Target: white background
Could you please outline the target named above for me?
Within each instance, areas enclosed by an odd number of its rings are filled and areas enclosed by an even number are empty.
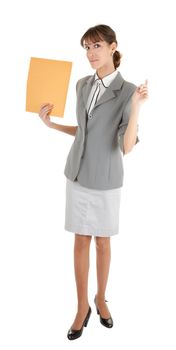
[[[176,241],[175,208],[175,126],[175,72],[174,1],[147,2],[134,0],[112,1],[105,2],[99,1],[80,2],[72,1],[10,1],[6,0],[0,10],[1,51],[0,78],[1,113],[0,118],[0,195],[1,207],[0,230],[0,314],[1,328],[0,345],[1,349],[35,350],[76,349],[89,349],[97,346],[101,349],[114,348],[121,350],[176,349],[175,331],[176,327],[175,246]],[[64,231],[65,195],[65,187],[66,179],[64,173],[65,162],[74,137],[48,128],[42,122],[37,114],[25,112],[26,85],[30,56],[72,61],[73,65],[64,118],[51,118],[56,122],[71,125],[77,125],[75,110],[76,100],[75,85],[77,80],[85,75],[94,73],[88,62],[84,51],[80,45],[80,38],[89,27],[100,23],[108,24],[116,31],[120,51],[123,55],[120,71],[124,78],[138,85],[148,78],[150,99],[142,107],[139,123],[139,135],[140,141],[130,154],[124,156],[125,177],[122,197],[119,235],[112,237],[112,260],[107,293],[108,305],[114,320],[114,327],[108,330],[100,324],[94,308],[93,300],[96,290],[95,245],[92,239],[89,285],[90,304],[93,311],[88,325],[80,339],[70,343],[66,336],[67,332],[73,321],[76,310],[76,292],[74,279],[73,254],[74,233]]]

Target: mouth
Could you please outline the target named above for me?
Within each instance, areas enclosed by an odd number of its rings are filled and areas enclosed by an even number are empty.
[[[92,60],[90,60],[90,63],[93,63],[99,61],[96,59]]]

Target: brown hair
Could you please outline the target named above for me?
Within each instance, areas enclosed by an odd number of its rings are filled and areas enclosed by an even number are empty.
[[[80,41],[82,47],[84,47],[84,40],[89,39],[93,42],[95,42],[103,40],[107,42],[108,44],[112,44],[114,42],[118,44],[114,30],[110,27],[106,25],[101,24],[93,27],[91,27],[85,32]],[[115,68],[119,67],[121,58],[121,56],[120,52],[116,50],[113,55],[113,60],[114,66]]]

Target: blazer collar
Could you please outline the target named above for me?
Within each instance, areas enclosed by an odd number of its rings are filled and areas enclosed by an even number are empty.
[[[119,71],[117,75],[114,79],[110,84],[103,94],[99,99],[95,105],[93,109],[99,105],[113,98],[117,97],[123,84],[124,80],[120,72]],[[88,97],[94,82],[95,77],[95,73],[93,76],[89,76],[84,85],[82,89],[83,98],[85,106],[86,106]]]

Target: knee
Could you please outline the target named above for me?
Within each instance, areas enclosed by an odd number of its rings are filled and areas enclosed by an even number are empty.
[[[76,248],[82,250],[88,248],[90,244],[92,236],[91,238],[91,236],[87,236],[78,234],[75,234],[75,244]]]
[[[102,252],[102,253],[106,251],[108,248],[109,250],[110,242],[110,238],[108,237],[96,237],[96,248],[97,250]]]

